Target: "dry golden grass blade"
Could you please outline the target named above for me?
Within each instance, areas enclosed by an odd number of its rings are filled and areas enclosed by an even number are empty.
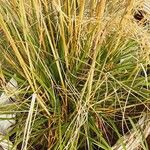
[[[24,133],[23,141],[21,150],[26,150],[27,148],[28,142],[32,128],[33,120],[33,114],[35,110],[35,101],[37,97],[36,98],[36,94],[33,94],[32,97],[30,108],[28,114],[28,115],[25,126]]]

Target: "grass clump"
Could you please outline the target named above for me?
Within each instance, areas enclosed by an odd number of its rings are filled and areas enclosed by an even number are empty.
[[[5,108],[7,112],[11,111],[16,112],[16,123],[13,129],[9,134],[11,138],[14,134],[13,142],[14,148],[22,149],[69,149],[67,150],[86,149],[92,150],[97,149],[104,149],[109,150],[116,142],[123,135],[130,131],[133,125],[137,123],[142,113],[148,114],[149,110],[149,76],[148,71],[150,43],[148,41],[148,29],[134,19],[134,14],[138,8],[137,6],[142,5],[140,1],[124,1],[114,0],[110,1],[104,0],[98,1],[88,0],[90,1],[82,0],[54,0],[50,1],[44,0],[20,0],[6,1],[0,0],[0,33],[1,73],[2,85],[15,75],[15,79],[18,83],[18,89],[16,93],[16,99],[13,107]],[[146,146],[146,141],[142,146]],[[144,135],[141,142],[144,141]],[[4,88],[1,88],[2,93]]]

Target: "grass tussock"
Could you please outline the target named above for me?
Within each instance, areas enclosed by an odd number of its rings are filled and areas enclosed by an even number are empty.
[[[140,0],[135,1],[105,0],[54,0],[50,1],[46,0],[11,0],[13,1],[0,0],[0,37],[1,71],[1,90],[3,93],[5,83],[13,76],[18,83],[18,90],[14,93],[16,97],[15,103],[8,107],[2,108],[6,111],[16,113],[16,123],[13,129],[9,134],[13,143],[13,148],[23,149],[38,149],[81,150],[85,149],[91,150],[104,149],[108,150],[125,134],[131,130],[140,118],[141,114],[149,112],[149,102],[150,98],[149,85],[149,56],[150,52],[149,31],[147,25],[134,19],[134,15],[143,4]],[[140,141],[143,148],[147,147],[144,135],[142,137]]]

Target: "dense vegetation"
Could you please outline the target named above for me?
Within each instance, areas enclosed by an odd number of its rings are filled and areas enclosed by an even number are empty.
[[[1,92],[7,91],[8,94],[10,98],[15,95],[15,102],[4,107],[2,104],[0,114],[12,112],[16,114],[16,123],[13,128],[5,137],[7,140],[9,136],[13,144],[13,148],[35,150],[57,149],[60,150],[84,150],[113,149],[113,145],[124,135],[134,129],[135,133],[138,130],[136,124],[143,114],[149,114],[149,101],[150,99],[148,65],[149,64],[150,46],[148,28],[144,23],[134,20],[134,15],[142,4],[140,1],[130,0],[125,1],[115,0],[51,0],[0,0],[0,41],[1,75]],[[12,77],[18,82],[18,89],[14,92],[8,91],[5,87],[5,83],[9,81]],[[143,149],[148,149],[145,136],[142,129],[140,144]]]

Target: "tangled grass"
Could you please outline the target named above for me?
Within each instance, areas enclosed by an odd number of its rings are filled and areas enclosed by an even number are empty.
[[[141,117],[141,114],[149,115],[149,99],[150,101],[149,82],[150,78],[148,73],[150,49],[149,34],[149,28],[143,25],[142,21],[138,22],[133,18],[134,14],[143,4],[141,0],[129,0],[125,1],[115,0],[54,0],[50,1],[46,0],[0,0],[0,37],[1,71],[1,92],[7,91],[10,98],[15,94],[15,102],[6,106],[0,106],[2,111],[0,113],[9,112],[16,114],[16,123],[11,131],[6,135],[6,139],[10,137],[13,144],[13,149],[30,150],[38,149],[43,150],[49,149],[68,150],[84,150],[113,149],[113,145],[123,136],[130,132],[132,128],[136,129],[135,125]],[[12,93],[5,88],[5,83],[13,76],[18,83],[18,90]],[[146,137],[141,134],[141,138],[139,142],[142,148],[148,149]]]

